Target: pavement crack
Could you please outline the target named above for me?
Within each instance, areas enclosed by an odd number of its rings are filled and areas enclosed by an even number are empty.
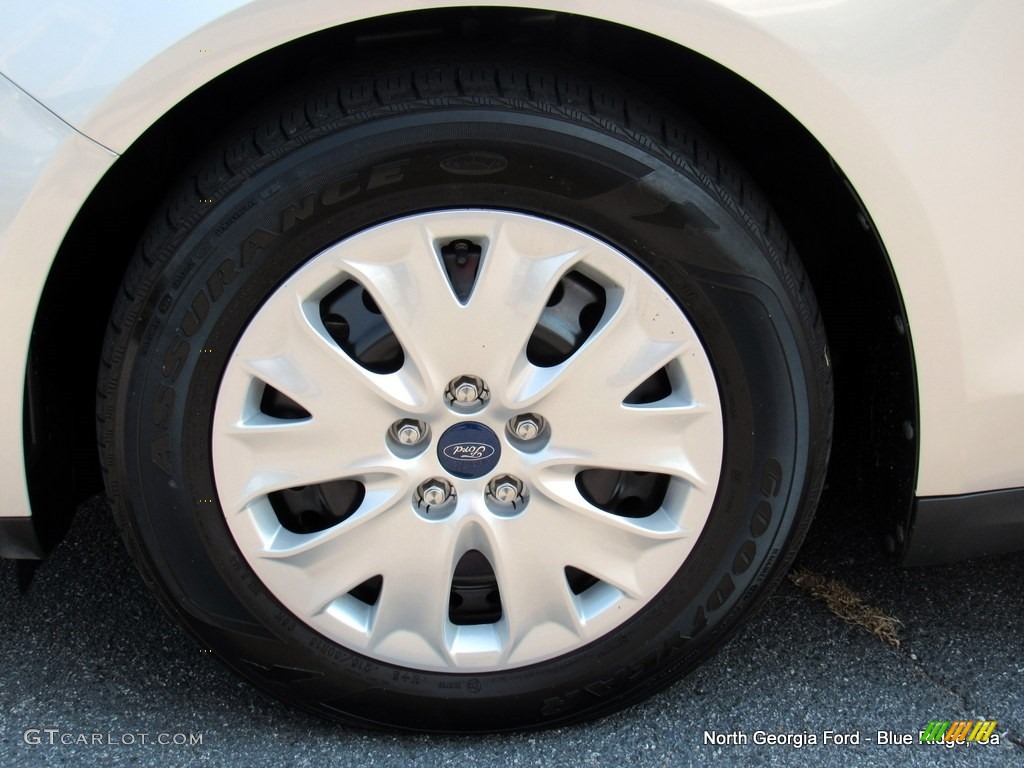
[[[903,655],[907,657],[916,671],[923,677],[948,694],[957,699],[963,711],[970,711],[972,706],[969,697],[952,686],[945,680],[934,675],[928,671],[927,667],[918,661],[916,656],[904,652]]]

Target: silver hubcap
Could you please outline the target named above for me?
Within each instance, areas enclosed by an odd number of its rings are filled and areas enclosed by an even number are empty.
[[[270,592],[305,624],[345,647],[378,660],[424,670],[491,671],[530,664],[573,651],[624,623],[658,594],[686,559],[707,521],[719,480],[723,446],[722,415],[713,370],[694,330],[676,304],[649,275],[618,251],[574,228],[532,216],[484,210],[456,210],[411,216],[375,227],[324,250],[268,297],[242,335],[226,367],[215,409],[212,449],[217,490],[227,524],[245,558]],[[455,425],[485,433],[501,445],[456,446],[461,451],[499,457],[491,471],[465,479],[450,472],[436,441]],[[478,246],[478,261],[451,267],[444,250],[452,242]]]

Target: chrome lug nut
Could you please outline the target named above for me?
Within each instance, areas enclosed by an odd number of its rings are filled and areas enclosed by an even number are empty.
[[[489,392],[483,380],[476,376],[464,375],[453,379],[449,384],[445,395],[450,405],[467,408],[479,405],[489,398]]]
[[[514,506],[522,498],[524,487],[522,481],[515,477],[510,475],[503,475],[492,480],[488,485],[487,492],[494,500],[504,505]]]
[[[425,446],[425,442],[429,436],[430,430],[425,422],[410,418],[404,418],[393,423],[388,431],[388,439],[393,450],[399,455],[409,458],[416,453],[421,452]]]
[[[442,505],[451,499],[454,493],[454,489],[450,483],[443,479],[434,478],[424,482],[418,487],[417,492],[418,499],[421,506],[433,507]]]
[[[455,391],[455,399],[464,403],[469,403],[479,399],[479,392],[477,387],[474,384],[466,382],[458,386]]]
[[[408,425],[401,428],[398,432],[399,441],[404,444],[412,444],[419,441],[421,438],[421,432],[416,426]]]
[[[525,441],[533,440],[538,437],[545,427],[545,420],[541,416],[531,413],[518,415],[509,421],[509,431],[518,438]]]
[[[519,494],[518,489],[512,483],[503,483],[495,488],[494,495],[496,499],[505,503],[513,503]]]
[[[423,437],[426,431],[426,425],[422,422],[410,419],[402,419],[394,424],[392,430],[395,437],[398,442],[405,445],[412,445],[420,441]]]

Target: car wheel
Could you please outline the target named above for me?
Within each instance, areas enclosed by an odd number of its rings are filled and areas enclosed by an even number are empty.
[[[808,283],[776,220],[745,178],[700,134],[635,88],[602,76],[562,75],[541,67],[437,64],[342,77],[267,107],[202,161],[171,198],[139,247],[111,322],[100,380],[100,438],[114,512],[143,573],[185,626],[232,667],[267,691],[310,711],[349,722],[434,731],[500,730],[563,723],[611,711],[662,688],[722,644],[780,578],[807,528],[824,476],[831,431],[831,383],[822,325]]]

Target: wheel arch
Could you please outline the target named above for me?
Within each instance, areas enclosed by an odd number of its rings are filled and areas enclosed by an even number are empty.
[[[27,413],[41,428],[35,433],[62,448],[53,452],[46,472],[30,473],[29,483],[37,530],[47,529],[46,542],[53,544],[68,523],[67,496],[57,504],[52,495],[54,470],[75,479],[66,485],[80,497],[101,488],[93,418],[95,373],[106,322],[126,265],[149,217],[182,168],[181,160],[199,154],[210,136],[229,125],[232,116],[276,89],[314,72],[326,62],[351,61],[387,54],[389,48],[423,43],[528,38],[537,54],[594,62],[613,74],[642,82],[697,119],[742,163],[773,204],[803,259],[823,312],[835,373],[837,429],[824,502],[857,492],[859,504],[875,510],[889,533],[908,530],[917,470],[917,394],[913,355],[904,306],[890,261],[862,203],[824,147],[781,105],[725,66],[654,35],[595,19],[533,11],[476,8],[422,11],[350,24],[296,39],[233,68],[200,87],[142,133],[99,182],[73,222],[54,261],[36,318],[28,377]],[[68,349],[67,328],[75,327],[77,342]],[[37,450],[26,426],[26,452]],[[644,49],[643,61],[627,52]],[[96,287],[82,297],[83,284]]]

